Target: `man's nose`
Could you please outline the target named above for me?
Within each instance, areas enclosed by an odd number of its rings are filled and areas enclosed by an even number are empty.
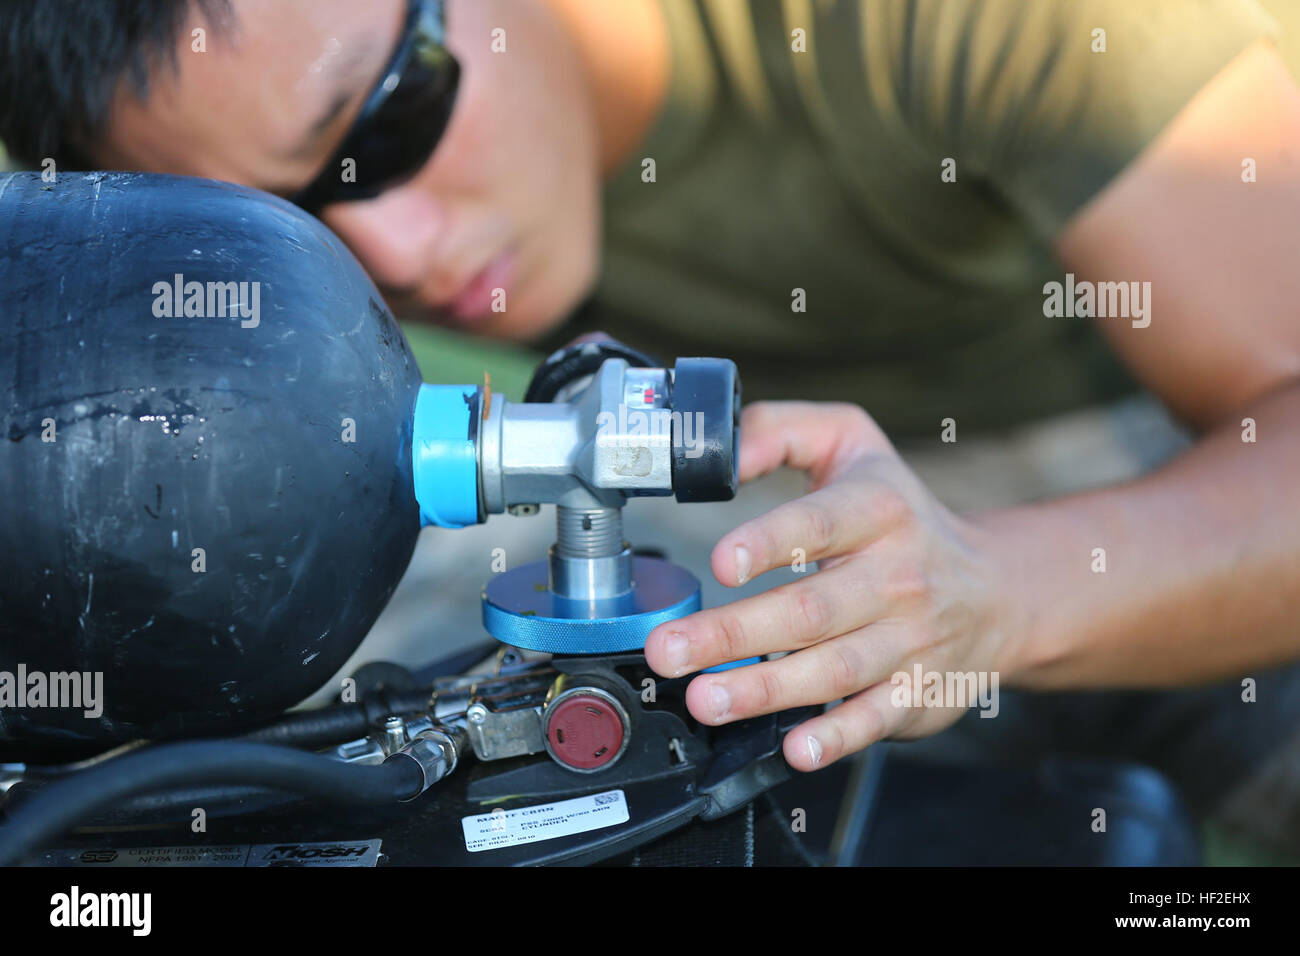
[[[394,291],[409,292],[416,290],[427,280],[443,230],[446,212],[436,198],[415,189],[392,189],[373,199],[334,204],[322,210],[321,219],[343,239],[361,261],[377,284]]]

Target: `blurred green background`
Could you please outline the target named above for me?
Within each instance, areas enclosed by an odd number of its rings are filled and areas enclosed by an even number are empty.
[[[522,400],[533,369],[543,354],[518,346],[474,339],[466,335],[419,322],[406,321],[400,323],[426,382],[446,384],[481,383],[485,372],[490,373],[492,389],[515,401]]]

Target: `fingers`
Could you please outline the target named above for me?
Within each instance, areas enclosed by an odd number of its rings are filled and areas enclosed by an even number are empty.
[[[747,406],[742,412],[739,475],[742,482],[767,474],[784,465],[809,472],[817,487],[826,482],[833,473],[853,458],[872,451],[893,453],[892,447],[883,433],[862,408],[845,403],[780,402],[758,402]]]
[[[872,627],[814,645],[777,660],[758,663],[714,674],[704,674],[694,680],[687,689],[686,702],[692,714],[704,724],[714,725],[797,707],[812,705],[850,696],[884,679],[898,656],[890,649],[885,628]]]
[[[717,581],[728,586],[739,586],[758,575],[796,561],[811,562],[848,553],[865,547],[909,518],[913,510],[901,493],[882,483],[864,480],[844,480],[779,506],[759,517],[743,524],[723,537],[715,547],[712,556],[712,568]]]
[[[784,758],[795,769],[807,772],[821,769],[842,758],[898,733],[908,718],[909,711],[892,705],[890,698],[892,686],[886,682],[866,689],[823,714],[804,722],[786,735],[783,745]]]
[[[644,649],[649,665],[663,676],[676,677],[726,662],[805,647],[870,624],[884,613],[885,605],[875,594],[862,567],[847,563],[737,602],[703,611],[661,625],[649,635]]]

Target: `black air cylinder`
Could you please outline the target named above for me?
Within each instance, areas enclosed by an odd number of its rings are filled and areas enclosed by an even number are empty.
[[[421,378],[406,341],[370,280],[340,241],[320,223],[275,196],[212,181],[139,174],[62,174],[50,185],[35,173],[0,174],[0,673],[102,674],[102,715],[87,717],[77,708],[0,706],[0,738],[118,739],[231,729],[290,707],[324,683],[354,651],[387,600],[409,560],[420,524],[411,476],[411,418]]]

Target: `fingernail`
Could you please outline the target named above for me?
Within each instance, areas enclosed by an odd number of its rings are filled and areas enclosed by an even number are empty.
[[[673,671],[683,671],[689,663],[689,639],[682,633],[674,631],[667,635],[664,644],[665,657]]]
[[[822,746],[816,737],[810,735],[806,739],[808,750],[813,770],[819,767],[823,753]]]
[[[715,719],[720,720],[726,716],[730,705],[730,695],[722,684],[714,683],[709,692],[710,703]]]
[[[738,586],[745,584],[749,577],[751,566],[750,554],[747,548],[742,545],[737,545],[734,550],[734,555]]]

